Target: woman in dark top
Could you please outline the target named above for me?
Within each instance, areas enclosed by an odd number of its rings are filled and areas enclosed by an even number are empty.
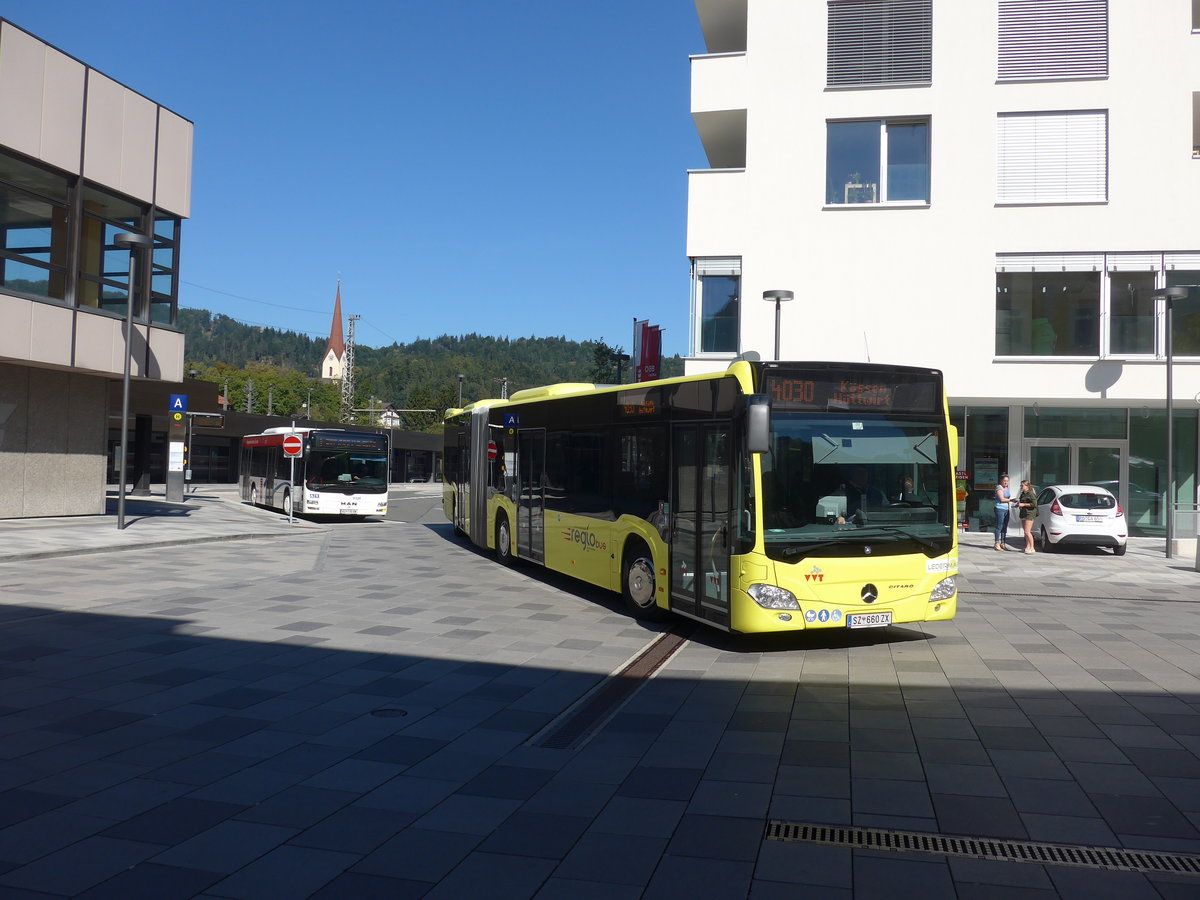
[[[1018,513],[1025,539],[1025,546],[1024,553],[1031,554],[1035,553],[1034,545],[1033,526],[1037,513],[1037,497],[1029,481],[1023,480],[1020,485],[1020,490],[1017,501]]]

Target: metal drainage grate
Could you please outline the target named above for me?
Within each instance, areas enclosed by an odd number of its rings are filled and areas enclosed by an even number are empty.
[[[692,625],[677,626],[677,633],[663,633],[647,647],[582,698],[562,715],[530,740],[531,745],[551,749],[577,749],[609,720],[643,683],[668,661],[686,642],[693,629]]]
[[[875,829],[808,824],[772,820],[767,823],[765,838],[769,840],[816,843],[864,849],[927,853],[947,856],[1052,865],[1176,875],[1200,875],[1200,856],[1078,845],[1070,845]]]

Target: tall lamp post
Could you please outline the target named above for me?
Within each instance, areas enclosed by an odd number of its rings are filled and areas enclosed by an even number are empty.
[[[130,250],[128,288],[125,321],[125,350],[122,401],[121,437],[118,488],[117,528],[122,531],[125,526],[125,500],[127,481],[126,474],[128,459],[128,428],[134,309],[137,295],[135,278],[137,266],[137,250],[151,248],[154,239],[146,235],[131,233],[119,233],[113,237],[114,245]]]
[[[781,306],[782,302],[794,300],[794,292],[787,290],[769,290],[763,292],[763,300],[775,302],[775,326],[774,359],[779,362],[780,356],[781,314]]]
[[[465,375],[461,373],[457,375],[458,385],[458,399],[457,408],[461,409],[462,407],[463,384],[465,379]]]
[[[1172,381],[1173,359],[1173,336],[1172,313],[1174,301],[1186,299],[1189,293],[1187,288],[1176,286],[1163,289],[1153,294],[1154,299],[1162,299],[1165,304],[1165,336],[1166,390],[1167,495],[1166,510],[1166,558],[1173,558],[1175,487],[1173,449],[1173,385]]]

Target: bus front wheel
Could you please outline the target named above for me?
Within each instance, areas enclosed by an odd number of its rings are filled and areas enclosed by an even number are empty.
[[[656,604],[657,592],[655,572],[653,560],[645,545],[638,542],[627,547],[622,568],[622,595],[626,606],[635,618],[646,621],[658,621],[666,618],[667,612]]]
[[[289,490],[285,490],[283,497],[283,513],[289,517],[292,517],[292,498]]]
[[[252,506],[258,506],[257,491],[257,487],[252,486],[250,490],[250,502]]]
[[[507,516],[501,514],[497,519],[495,533],[496,556],[500,563],[510,567],[516,559],[513,554],[511,530]]]

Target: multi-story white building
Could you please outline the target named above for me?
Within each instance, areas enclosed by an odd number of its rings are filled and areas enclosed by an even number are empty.
[[[795,300],[782,305],[781,356],[786,359],[863,360],[942,368],[962,439],[959,459],[974,488],[966,514],[987,524],[991,485],[1002,470],[1042,485],[1058,481],[1115,482],[1135,534],[1163,534],[1166,508],[1166,303],[1154,295],[1171,286],[1191,286],[1189,297],[1173,302],[1174,443],[1178,502],[1195,504],[1200,365],[1200,0],[695,0],[708,52],[692,58],[692,113],[712,168],[690,172],[687,247],[693,272],[689,373],[723,367],[738,353],[774,354],[775,303],[762,301],[765,290],[791,290]],[[1195,533],[1194,516],[1179,515],[1175,534]]]

